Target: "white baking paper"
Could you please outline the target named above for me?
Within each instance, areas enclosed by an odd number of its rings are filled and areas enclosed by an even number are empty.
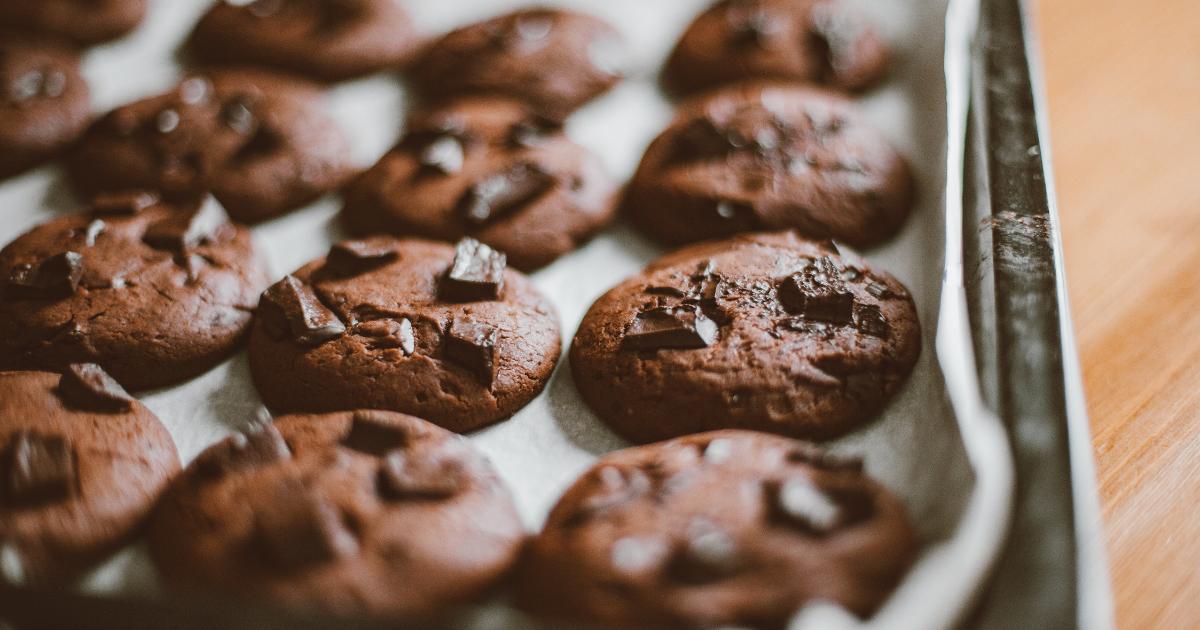
[[[902,233],[886,246],[866,252],[867,258],[895,274],[912,290],[923,325],[924,349],[914,375],[878,422],[831,445],[836,451],[863,455],[868,472],[904,498],[924,544],[920,560],[888,603],[865,625],[881,628],[941,628],[951,626],[968,607],[1001,543],[1008,516],[1013,474],[1003,431],[979,400],[961,288],[959,178],[945,175],[959,172],[965,114],[967,43],[974,24],[975,0],[934,0],[876,0],[861,3],[897,53],[888,82],[861,97],[862,108],[910,161],[918,184],[919,204]],[[707,2],[703,0],[561,0],[541,3],[574,7],[608,19],[628,38],[628,80],[572,117],[567,126],[568,135],[601,155],[614,176],[630,177],[646,145],[671,117],[672,107],[655,86],[656,73],[679,34]],[[510,420],[471,435],[512,488],[530,531],[535,531],[561,492],[601,454],[626,446],[581,403],[564,358],[544,393]],[[87,52],[84,66],[97,112],[167,89],[180,78],[175,49],[209,2],[205,0],[156,0],[144,25],[128,38]],[[142,396],[169,428],[185,463],[208,445],[247,425],[261,409],[243,353],[188,383]],[[620,224],[532,277],[560,309],[566,343],[592,300],[663,252]],[[402,125],[407,101],[403,87],[394,77],[380,76],[335,86],[329,93],[330,105],[354,143],[356,159],[368,166],[394,142]],[[331,197],[293,214],[253,229],[275,275],[281,275],[324,252],[341,234],[335,218],[339,201]],[[38,222],[79,207],[50,166],[0,184],[0,241],[7,242]],[[156,593],[158,581],[142,547],[135,544],[95,571],[80,586],[94,592],[138,594]],[[407,4],[423,32],[435,33],[523,5],[517,0],[407,0]],[[815,603],[798,614],[796,628],[857,627],[862,623],[833,606]]]

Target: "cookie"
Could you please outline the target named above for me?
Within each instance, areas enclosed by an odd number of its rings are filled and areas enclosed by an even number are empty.
[[[889,54],[885,44],[859,10],[845,0],[724,0],[705,11],[689,26],[667,61],[662,77],[664,86],[675,94],[689,94],[748,79],[774,79],[821,84],[844,90],[860,90],[877,82],[885,74]]]
[[[400,66],[418,44],[408,15],[397,0],[256,0],[246,1],[220,0],[213,5],[197,24],[188,42],[188,51],[204,63],[258,65],[310,76],[318,80],[334,81],[356,77]]]
[[[701,244],[667,255],[603,295],[585,315],[571,348],[571,363],[577,387],[588,405],[615,431],[634,442],[644,443],[702,431],[731,428],[758,430],[811,439],[832,438],[854,430],[872,419],[908,377],[921,351],[921,335],[914,302],[899,281],[831,243],[807,240],[793,232],[746,234],[726,241]]]
[[[0,5],[0,26],[37,32],[67,39],[77,44],[89,45],[117,38],[133,30],[143,21],[147,7],[147,0],[4,0]]]
[[[0,251],[0,369],[61,369],[74,362],[99,363],[128,389],[142,390],[177,383],[204,372],[235,351],[248,331],[258,295],[270,280],[256,255],[249,231],[229,223],[221,207],[210,197],[166,204],[147,192],[100,196],[89,213],[61,217],[35,227]]]
[[[601,623],[606,627],[785,627],[790,617],[808,602],[833,602],[863,618],[873,613],[897,585],[917,555],[918,539],[900,500],[863,473],[861,461],[832,456],[804,442],[748,431],[717,431],[608,454],[574,484],[553,509],[541,534],[532,541],[520,574],[520,601],[525,608],[551,616]]]
[[[455,246],[422,240],[376,237],[336,244],[325,258],[313,261],[268,289],[262,296],[250,341],[249,359],[253,379],[265,403],[276,412],[322,412],[364,408],[386,409],[416,415],[455,432],[467,432],[507,418],[534,398],[547,382],[560,354],[560,329],[554,306],[520,273],[506,269],[505,256],[469,238]]]
[[[430,615],[478,598],[505,576],[517,558],[526,535],[510,495],[486,459],[464,439],[411,416],[377,411],[359,411],[322,415],[289,415],[255,432],[236,435],[204,451],[170,487],[151,525],[149,539],[153,559],[166,579],[181,587],[219,592],[240,597],[253,596],[292,608],[325,610],[340,613]]]
[[[170,478],[180,469],[174,442],[157,417],[94,364],[70,365],[63,375],[44,372],[0,372],[0,582],[47,584],[67,581],[131,540],[145,520]]]
[[[500,98],[476,98],[460,101],[436,112],[416,116],[400,143],[346,189],[343,219],[350,231],[359,235],[382,233],[417,236],[450,241],[469,235],[505,253],[512,265],[525,271],[540,268],[579,246],[610,221],[614,213],[615,183],[606,173],[596,156],[567,139],[560,127],[533,115],[520,103]]]
[[[415,60],[409,72],[417,92],[429,102],[469,94],[501,94],[518,99],[532,106],[536,113],[560,121],[585,103],[613,87],[621,79],[624,41],[610,25],[592,16],[572,11],[544,8],[530,8],[510,13],[455,30],[432,43]]]
[[[37,41],[10,32],[0,31],[0,179],[14,175],[54,157],[73,142],[86,129],[91,117],[89,88],[80,74],[78,53],[43,41]]]
[[[318,91],[313,86],[252,71],[217,71],[188,78],[170,92],[117,108],[92,125],[68,160],[68,178],[86,197],[101,192],[139,188],[156,190],[170,196],[212,191],[236,221],[250,223],[266,220],[298,208],[339,187],[352,175],[348,142],[323,107]]]
[[[686,103],[669,126],[647,150],[622,203],[622,211],[644,232],[667,245],[678,245],[746,231],[797,228],[814,237],[829,237],[860,247],[876,245],[898,232],[913,206],[913,183],[907,163],[849,100],[829,92],[782,84],[751,84],[730,88]]]

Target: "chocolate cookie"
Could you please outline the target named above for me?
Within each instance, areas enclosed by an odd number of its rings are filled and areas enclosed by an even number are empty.
[[[146,12],[147,0],[3,0],[0,4],[0,25],[35,31],[68,39],[78,44],[93,44],[117,38],[131,31],[141,23]]]
[[[327,258],[313,261],[267,290],[262,297],[250,343],[250,365],[255,384],[267,405],[277,411],[323,412],[361,408],[387,409],[418,415],[452,431],[467,432],[509,417],[535,397],[547,382],[560,353],[560,331],[556,313],[550,302],[522,274],[505,268],[505,256],[469,238],[455,246],[419,240],[376,237],[334,245]]]
[[[56,155],[71,143],[84,131],[91,117],[89,88],[80,74],[78,54],[65,48],[0,30],[0,178],[5,178],[37,165]]]
[[[499,94],[517,98],[531,105],[540,114],[556,120],[563,119],[586,102],[608,90],[619,81],[622,71],[624,42],[612,27],[599,19],[577,12],[545,8],[530,8],[511,13],[455,30],[430,45],[413,64],[410,73],[417,90],[425,99],[437,101],[466,94]]]
[[[913,206],[912,178],[906,162],[848,99],[820,90],[777,84],[752,84],[730,88],[685,104],[669,127],[649,147],[623,201],[623,210],[639,228],[664,243],[677,245],[752,230],[798,228],[815,237],[829,237],[858,246],[876,245],[899,230]]]
[[[538,269],[577,247],[613,218],[615,185],[594,155],[567,139],[560,127],[532,115],[523,105],[505,99],[477,98],[458,102],[434,113],[416,116],[401,142],[347,189],[343,217],[351,232],[359,234],[382,233],[419,236],[452,241],[469,235],[505,253],[513,266],[525,270]]]
[[[831,456],[804,442],[747,431],[718,431],[609,454],[575,483],[553,509],[542,533],[531,543],[521,575],[520,600],[525,607],[551,616],[600,622],[615,627],[785,627],[790,617],[808,602],[833,602],[864,618],[874,612],[899,582],[917,555],[918,540],[900,500],[862,473],[861,462]]]
[[[211,191],[238,222],[257,222],[297,209],[339,186],[352,175],[347,141],[324,109],[318,93],[312,86],[253,71],[221,71],[189,77],[171,92],[120,107],[94,123],[68,161],[68,174],[76,188],[86,195],[107,191],[141,188],[161,191],[169,196]]]
[[[412,416],[376,411],[360,411],[334,414],[288,416],[253,433],[236,435],[202,453],[169,489],[151,525],[150,550],[163,575],[176,584],[244,597],[251,594],[289,607],[351,613],[428,615],[471,600],[495,586],[515,562],[526,535],[510,495],[486,459],[465,440]]]
[[[888,49],[864,17],[851,3],[840,0],[724,0],[702,13],[685,32],[666,64],[662,79],[667,89],[678,94],[691,93],[747,79],[774,79],[819,83],[846,90],[858,90],[869,86],[883,76],[888,60]]]
[[[178,456],[169,433],[153,413],[130,396],[97,365],[70,365],[63,376],[44,372],[0,372],[0,581],[43,583],[65,581],[129,541],[143,523],[170,478],[179,470]]]
[[[758,430],[805,438],[830,438],[849,432],[873,418],[909,375],[920,353],[921,335],[914,303],[899,281],[830,243],[811,242],[792,232],[743,235],[726,241],[698,245],[667,255],[601,297],[585,315],[570,351],[576,385],[587,403],[613,429],[634,442],[647,442],[724,427]]]
[[[257,259],[248,230],[230,224],[221,207],[210,197],[168,204],[145,192],[99,196],[91,213],[60,217],[32,229],[0,251],[0,369],[45,368],[57,370],[76,362],[98,362],[127,388],[140,390],[177,383],[209,369],[236,349],[249,327],[258,295],[269,280]]]
[[[355,77],[399,66],[415,48],[417,41],[408,15],[397,0],[220,0],[213,5],[195,27],[188,44],[190,52],[206,63],[261,65],[332,81]]]

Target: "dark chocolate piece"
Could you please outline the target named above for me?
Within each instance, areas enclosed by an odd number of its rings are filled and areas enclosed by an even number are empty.
[[[453,263],[442,279],[439,286],[439,295],[443,300],[451,302],[464,302],[494,300],[499,299],[504,286],[504,274],[507,256],[471,238],[463,238],[456,246]]]
[[[402,452],[393,452],[384,458],[379,475],[379,488],[381,496],[393,500],[416,499],[442,499],[450,497],[461,491],[466,486],[461,462],[452,458],[433,454],[429,457],[417,458],[408,457]]]
[[[284,569],[297,570],[313,565],[328,563],[357,552],[359,543],[343,521],[340,511],[331,502],[305,487],[299,479],[285,479],[273,491],[269,499],[255,507],[256,526],[260,541],[264,544],[274,562]]]
[[[227,442],[207,453],[197,463],[199,470],[208,477],[217,477],[291,458],[291,451],[279,431],[269,421],[257,425],[247,432],[234,434]]]
[[[802,443],[792,448],[786,456],[788,462],[808,465],[826,470],[837,471],[847,471],[862,472],[864,463],[861,457],[835,454],[814,445]]]
[[[242,135],[248,136],[256,130],[258,125],[257,118],[250,109],[251,101],[246,95],[237,94],[226,101],[222,107],[220,114],[221,121],[229,128]]]
[[[787,311],[810,320],[841,324],[850,323],[853,315],[854,297],[847,289],[835,262],[828,256],[821,258],[801,272],[792,275],[781,282],[778,291],[780,301]]]
[[[458,202],[458,212],[470,225],[481,226],[515,211],[529,203],[552,187],[555,182],[554,177],[537,165],[530,162],[519,162],[505,170],[486,176],[468,188]]]
[[[718,333],[718,324],[706,316],[697,304],[684,304],[679,306],[654,308],[639,314],[626,331],[622,340],[622,348],[634,350],[679,349],[693,349],[707,347],[716,341]]]
[[[369,345],[373,348],[379,349],[400,348],[406,356],[411,356],[415,350],[415,338],[411,321],[405,317],[398,320],[392,319],[378,319],[363,322],[354,327],[355,334],[371,338]]]
[[[346,332],[346,328],[337,315],[323,304],[310,287],[293,276],[288,275],[264,292],[260,301],[258,312],[268,333],[277,340],[289,336],[301,345],[317,345],[338,337]]]
[[[736,543],[728,534],[714,527],[694,526],[684,542],[676,548],[669,562],[668,573],[673,579],[684,583],[701,584],[718,580],[726,577],[737,571],[740,561]]]
[[[19,265],[10,272],[5,293],[9,298],[24,299],[49,299],[63,297],[73,294],[77,290],[83,271],[83,256],[76,252],[68,251],[44,259],[35,265]]]
[[[723,159],[736,153],[751,152],[762,157],[783,160],[794,137],[798,135],[797,131],[763,108],[748,108],[738,112],[730,120],[718,122],[708,117],[696,119],[678,132],[678,139],[669,161],[679,164]]]
[[[842,510],[834,498],[824,492],[805,476],[797,475],[786,480],[768,485],[767,490],[773,515],[777,520],[815,535],[824,535],[836,530],[843,520]]]
[[[393,247],[386,245],[376,244],[369,241],[343,241],[332,246],[327,256],[323,270],[331,272],[339,276],[349,276],[358,275],[385,265],[397,259],[398,255]]]
[[[462,142],[457,138],[451,135],[443,135],[436,138],[422,149],[419,155],[419,161],[422,166],[448,176],[462,170],[465,157],[465,152]]]
[[[212,196],[206,196],[195,209],[178,211],[148,226],[143,236],[143,240],[152,247],[182,253],[186,253],[195,248],[214,240],[221,229],[230,222],[224,210]]]
[[[596,475],[596,484],[600,487],[598,491],[587,496],[581,503],[578,509],[567,517],[566,524],[570,526],[576,526],[605,511],[623,504],[645,494],[651,490],[652,484],[650,477],[643,470],[635,469],[624,470],[610,466],[599,469]]]
[[[897,295],[884,284],[877,282],[872,282],[867,285],[866,290],[873,296],[880,299],[888,299],[896,296]]]
[[[480,382],[490,387],[494,380],[497,364],[496,345],[500,331],[496,327],[476,322],[456,319],[451,322],[445,336],[444,355],[448,360],[465,368],[475,375]]]
[[[16,506],[30,507],[65,500],[75,492],[78,485],[75,453],[65,439],[59,436],[45,435],[31,431],[21,431],[13,436],[8,448],[4,476],[4,503]]]
[[[755,45],[761,47],[767,46],[774,35],[781,31],[782,26],[778,18],[768,11],[761,9],[750,9],[745,12],[735,12],[731,14],[732,27],[730,31],[731,40],[736,45]]]
[[[63,399],[80,408],[87,409],[97,409],[107,411],[127,411],[131,409],[135,400],[128,392],[99,365],[92,363],[69,364],[59,381],[58,392]]]
[[[354,414],[349,430],[340,442],[342,446],[371,456],[382,457],[398,449],[402,449],[409,443],[409,436],[404,430],[376,420],[369,411],[361,411]]]
[[[157,194],[144,191],[125,191],[99,194],[92,198],[90,206],[93,213],[100,215],[135,215],[148,208],[158,204],[160,200]]]
[[[860,331],[869,335],[882,338],[886,338],[890,333],[890,326],[878,306],[862,304],[857,304],[854,308],[854,319],[855,327]]]

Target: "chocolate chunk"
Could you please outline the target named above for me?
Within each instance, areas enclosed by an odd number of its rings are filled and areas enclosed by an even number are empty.
[[[499,299],[504,285],[505,255],[471,238],[465,238],[456,245],[454,261],[439,283],[439,295],[443,300],[451,302],[464,302],[494,300]]]
[[[83,258],[78,252],[68,251],[44,259],[35,265],[19,265],[11,270],[5,292],[8,297],[16,299],[49,299],[69,296],[76,291],[83,273]]]
[[[803,317],[795,317],[793,318],[788,318],[776,323],[776,330],[780,329],[822,336],[828,338],[832,337],[834,329],[830,324],[823,322],[810,320]]]
[[[558,130],[560,126],[554,122],[540,117],[518,122],[509,129],[507,140],[508,145],[513,148],[531,148],[540,145],[548,134]]]
[[[340,336],[346,332],[346,328],[335,313],[323,305],[310,287],[293,276],[288,275],[265,291],[261,297],[258,312],[266,330],[274,339],[279,340],[289,336],[299,344],[315,346]]]
[[[290,449],[277,429],[268,422],[258,424],[251,430],[244,433],[237,433],[227,441],[209,451],[205,452],[197,462],[198,469],[204,475],[210,477],[218,477],[242,470],[258,467],[291,458]]]
[[[685,304],[680,306],[655,308],[639,314],[626,331],[622,340],[622,348],[631,350],[678,349],[691,349],[707,347],[716,341],[718,332],[718,324],[706,316],[697,304]]]
[[[142,239],[151,247],[183,253],[214,240],[222,229],[229,224],[229,218],[221,206],[212,196],[206,196],[195,209],[177,211],[164,218],[149,225]]]
[[[748,225],[754,225],[757,221],[757,215],[753,204],[732,200],[722,199],[716,201],[713,205],[712,210],[717,217],[724,221],[733,221],[742,223]]]
[[[445,175],[450,175],[461,171],[465,157],[464,147],[459,139],[448,134],[437,138],[422,149],[419,155],[419,161],[422,166]]]
[[[782,281],[778,289],[779,299],[786,310],[810,320],[827,322],[837,324],[847,324],[852,320],[854,301],[853,295],[847,290],[836,264],[830,257],[826,256],[818,260],[812,265]]]
[[[497,364],[497,352],[496,345],[500,332],[496,327],[476,322],[456,319],[451,322],[445,336],[444,354],[446,359],[467,369],[482,383],[490,387],[494,380]]]
[[[440,454],[432,454],[418,458],[408,457],[404,452],[393,452],[384,458],[379,475],[379,491],[383,497],[393,500],[416,499],[442,499],[450,497],[461,491],[466,483],[462,462],[456,458]]]
[[[358,275],[385,265],[397,259],[398,255],[393,247],[368,241],[343,241],[332,246],[327,256],[323,270],[339,276],[349,276]]]
[[[782,522],[820,536],[835,530],[843,518],[842,510],[835,500],[817,487],[806,476],[794,476],[781,483],[769,484],[768,490],[772,515]]]
[[[730,32],[732,43],[739,46],[748,45],[754,45],[764,47],[769,44],[771,38],[782,30],[782,22],[769,12],[761,9],[751,9],[745,12],[738,12],[731,15],[732,25]]]
[[[258,125],[257,119],[250,108],[252,102],[246,95],[235,95],[224,104],[220,112],[220,119],[225,125],[239,134],[248,136],[255,131]]]
[[[519,162],[506,170],[486,176],[468,188],[458,202],[457,211],[470,225],[481,226],[517,210],[529,203],[550,189],[555,182],[554,177],[537,165],[529,162]]]
[[[762,108],[749,108],[738,112],[730,119],[719,122],[707,117],[700,118],[691,122],[678,133],[677,140],[670,159],[672,163],[688,163],[724,159],[736,153],[751,152],[762,157],[781,160],[786,157],[786,151],[797,131],[774,115]]]
[[[305,487],[299,479],[286,479],[271,491],[269,499],[255,505],[255,522],[259,539],[267,549],[273,561],[283,569],[298,570],[317,564],[329,563],[358,552],[358,542],[346,525],[339,510],[331,502]]]
[[[652,487],[651,479],[644,471],[637,469],[623,470],[610,465],[599,469],[595,477],[596,484],[600,486],[598,491],[591,493],[581,503],[578,510],[568,515],[564,523],[569,526],[576,526],[605,511],[624,504],[649,492]]]
[[[696,523],[691,527],[685,540],[675,551],[669,562],[668,573],[672,578],[683,583],[698,584],[706,583],[722,579],[736,572],[740,565],[740,560],[736,542],[730,535],[711,525],[704,523]]]
[[[98,194],[92,198],[90,206],[93,213],[100,215],[135,215],[148,208],[158,204],[160,200],[157,194],[143,191],[129,191]]]
[[[859,457],[840,455],[832,453],[814,445],[806,444],[800,444],[789,450],[786,456],[788,462],[808,465],[830,471],[848,471],[861,472],[863,468],[863,460]]]
[[[70,364],[60,379],[58,389],[59,395],[72,404],[82,409],[97,409],[107,411],[127,411],[132,409],[135,399],[99,365],[92,363]]]
[[[75,492],[78,485],[76,458],[74,451],[62,437],[42,434],[30,431],[21,431],[13,436],[8,448],[5,460],[4,489],[4,503],[16,506],[33,506],[65,500]]]
[[[398,320],[392,319],[380,319],[363,322],[357,325],[353,331],[357,334],[371,338],[369,345],[373,348],[379,349],[400,348],[406,356],[411,356],[415,350],[415,338],[411,321],[405,317]]]
[[[645,289],[645,292],[654,295],[659,295],[678,298],[684,298],[689,295],[688,291],[676,287],[666,286],[650,286]]]
[[[867,285],[866,290],[873,296],[880,299],[888,299],[897,296],[886,285],[878,282],[872,282]]]
[[[378,421],[369,411],[355,412],[348,431],[340,442],[343,447],[376,457],[382,457],[398,449],[403,449],[409,442],[409,435],[404,429]]]
[[[878,306],[862,304],[857,304],[854,308],[854,323],[856,328],[865,334],[882,338],[886,338],[890,333],[890,326]]]

